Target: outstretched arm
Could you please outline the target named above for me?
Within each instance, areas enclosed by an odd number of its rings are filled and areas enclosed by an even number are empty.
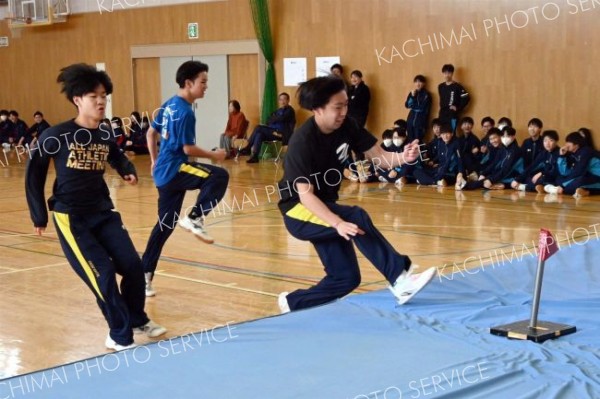
[[[376,144],[364,153],[366,157],[372,160],[374,165],[384,168],[392,168],[406,164],[414,165],[417,161],[417,158],[421,156],[421,147],[417,138],[414,141],[406,145],[403,152],[401,153],[388,152],[384,150],[378,145]]]
[[[334,213],[314,194],[312,185],[308,183],[296,183],[296,189],[299,194],[300,202],[312,213],[319,218],[327,223],[332,227],[335,228],[339,235],[349,240],[358,234],[365,234],[356,224],[345,221],[336,214]]]

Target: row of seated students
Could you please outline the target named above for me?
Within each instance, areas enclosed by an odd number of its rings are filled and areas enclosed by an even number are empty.
[[[34,144],[41,133],[50,126],[40,111],[36,111],[33,116],[34,122],[30,128],[24,121],[19,118],[19,113],[15,110],[8,111],[4,109],[0,111],[0,143],[5,151],[9,151],[11,147],[18,146],[28,146]]]
[[[139,155],[149,153],[147,144],[146,135],[150,125],[148,116],[141,117],[138,111],[133,111],[129,117],[130,122],[128,126],[125,125],[120,117],[116,116],[110,119],[103,120],[99,128],[108,133],[116,142],[122,151]]]
[[[348,166],[345,176],[352,180],[391,182],[401,185],[409,183],[432,186],[454,185],[456,190],[490,189],[498,190],[511,188],[515,190],[554,194],[569,194],[577,197],[600,193],[600,153],[595,150],[590,129],[582,128],[567,135],[565,146],[559,147],[559,134],[554,130],[542,131],[543,123],[537,118],[531,119],[528,124],[529,137],[519,147],[515,131],[509,118],[501,118],[497,128],[492,118],[487,117],[482,120],[483,136],[480,140],[473,132],[473,119],[465,116],[460,122],[461,134],[454,134],[451,126],[440,124],[438,120],[433,121],[433,138],[426,146],[422,156],[415,164],[390,169],[382,165],[366,164],[359,162]],[[393,129],[384,130],[382,147],[387,151],[401,153],[407,143],[406,120],[397,120]]]

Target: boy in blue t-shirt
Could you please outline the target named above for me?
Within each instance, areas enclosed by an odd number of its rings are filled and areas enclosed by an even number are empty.
[[[224,150],[207,151],[195,145],[195,116],[191,105],[196,99],[203,98],[207,87],[208,73],[208,65],[197,61],[187,61],[180,66],[176,74],[176,81],[179,86],[178,93],[163,104],[147,135],[148,147],[151,159],[151,171],[159,193],[158,204],[159,219],[152,231],[142,259],[146,281],[146,296],[155,296],[151,283],[162,249],[177,224],[196,235],[199,239],[207,243],[213,243],[214,239],[204,229],[204,218],[223,197],[227,187],[229,176],[225,169],[211,165],[188,161],[188,156],[209,158],[215,161],[224,161],[226,154]],[[192,209],[187,216],[180,218],[182,204],[187,190],[201,189]],[[159,133],[161,138],[160,152],[157,158],[157,137]]]

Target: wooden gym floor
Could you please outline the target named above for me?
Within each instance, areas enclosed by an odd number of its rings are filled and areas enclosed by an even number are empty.
[[[322,266],[310,244],[293,239],[285,229],[278,209],[275,185],[282,175],[282,164],[269,161],[247,166],[244,156],[240,161],[225,161],[223,165],[230,173],[229,191],[217,211],[208,218],[208,230],[216,239],[215,245],[206,245],[178,227],[165,246],[155,279],[156,297],[147,299],[146,306],[149,316],[169,329],[164,339],[229,323],[240,322],[277,314],[277,293],[311,286],[323,276]],[[455,192],[453,188],[439,189],[410,185],[400,189],[391,185],[349,183],[345,181],[340,192],[340,203],[359,205],[367,210],[378,227],[396,248],[422,267],[436,266],[446,277],[460,274],[481,272],[483,263],[494,266],[511,257],[531,254],[540,227],[549,228],[566,245],[581,245],[587,240],[596,239],[600,201],[596,198],[553,197],[529,193],[521,195],[510,190],[491,192]],[[24,158],[19,161],[13,153],[0,163],[0,355],[0,378],[11,376],[79,360],[103,353],[107,327],[91,293],[73,272],[63,256],[53,223],[42,237],[34,236],[24,193]],[[105,175],[116,207],[120,211],[138,252],[142,253],[151,229],[156,222],[157,193],[149,173],[148,156],[138,156],[133,158],[141,181],[134,187],[124,184],[112,169]],[[384,288],[385,284],[378,272],[359,254],[363,279],[357,293]],[[183,207],[192,206],[194,194],[188,193]],[[51,166],[47,186],[48,193],[55,175]],[[136,336],[136,342],[143,343],[150,340]]]

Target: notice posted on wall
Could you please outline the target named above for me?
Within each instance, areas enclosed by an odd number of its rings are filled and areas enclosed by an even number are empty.
[[[301,83],[307,80],[307,58],[284,58],[284,86],[297,86]]]
[[[336,64],[340,64],[341,62],[339,56],[330,56],[328,57],[316,57],[315,65],[316,77],[326,76],[331,73],[331,67]]]

